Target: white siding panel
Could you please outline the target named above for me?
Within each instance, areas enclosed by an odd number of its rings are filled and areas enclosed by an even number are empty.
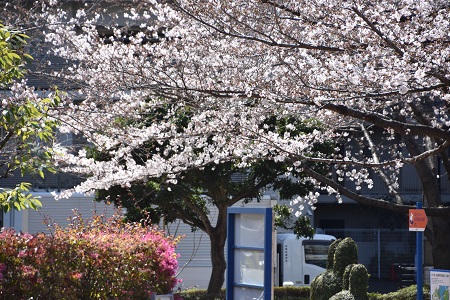
[[[64,228],[68,226],[69,220],[73,215],[73,209],[77,209],[85,221],[93,216],[93,211],[96,210],[96,214],[100,215],[103,214],[110,216],[115,212],[114,206],[93,201],[93,197],[81,195],[74,195],[68,199],[55,200],[53,196],[49,193],[38,193],[34,194],[41,197],[42,208],[36,211],[32,210],[29,210],[28,215],[28,233],[47,232],[47,226],[44,222],[44,218],[47,218],[60,226]]]
[[[179,266],[189,265],[191,267],[211,267],[210,251],[211,249],[209,236],[203,231],[198,229],[193,231],[191,227],[179,221],[180,222],[175,222],[166,226],[166,232],[171,235],[178,236],[183,236],[177,248],[177,252],[180,256],[178,260]],[[217,217],[217,208],[214,206],[207,207],[210,211],[210,219],[212,224],[215,224]]]

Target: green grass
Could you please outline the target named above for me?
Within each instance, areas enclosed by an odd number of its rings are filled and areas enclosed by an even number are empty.
[[[309,300],[309,287],[275,287],[274,292],[275,300]],[[368,300],[416,300],[416,286],[414,285],[409,287],[401,289],[397,291],[385,294],[373,293],[369,293]],[[225,300],[226,298],[224,288],[219,295],[207,297],[205,290],[193,289],[175,293],[174,294],[182,298],[176,298],[174,299],[193,300]],[[429,300],[430,296],[429,286],[424,286],[424,300]]]

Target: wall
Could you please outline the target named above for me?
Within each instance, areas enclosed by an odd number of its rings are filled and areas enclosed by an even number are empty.
[[[53,196],[47,192],[37,192],[32,194],[39,197],[43,207],[36,211],[32,210],[13,211],[9,212],[4,215],[4,227],[13,227],[18,231],[33,233],[41,232],[45,232],[48,230],[48,226],[44,222],[44,218],[55,223],[64,228],[69,224],[73,209],[77,209],[82,216],[82,217],[87,219],[93,216],[93,211],[97,210],[97,214],[103,214],[106,216],[111,216],[115,211],[114,206],[101,203],[94,202],[92,196],[74,195],[68,199],[55,200]]]

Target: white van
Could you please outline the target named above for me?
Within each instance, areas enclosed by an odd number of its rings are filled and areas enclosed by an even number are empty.
[[[322,234],[315,234],[312,240],[302,237],[298,238],[294,233],[284,233],[282,234],[277,234],[277,260],[275,266],[275,286],[309,286],[314,278],[325,271],[328,253],[328,249],[331,243],[336,239],[334,236]]]

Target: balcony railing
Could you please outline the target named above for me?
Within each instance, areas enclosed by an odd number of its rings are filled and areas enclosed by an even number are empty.
[[[71,188],[77,185],[83,181],[83,178],[72,174],[64,173],[59,173],[55,174],[46,172],[44,178],[40,178],[37,176],[30,175],[20,176],[19,172],[15,172],[14,176],[0,179],[0,187],[5,188],[13,188],[17,185],[22,182],[28,182],[32,184],[32,191],[40,190],[53,191],[58,191]]]

